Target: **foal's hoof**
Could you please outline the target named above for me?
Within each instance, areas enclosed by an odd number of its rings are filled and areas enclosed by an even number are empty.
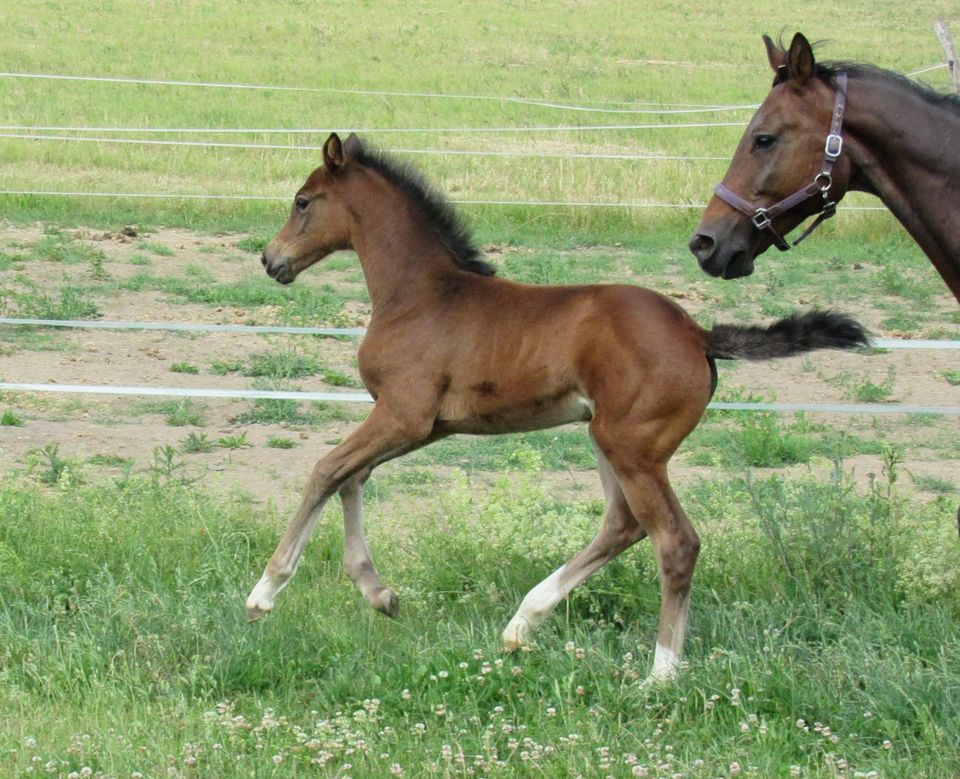
[[[247,606],[246,613],[246,619],[248,624],[258,621],[262,617],[269,612],[269,609],[265,609],[255,605],[253,606]]]
[[[510,653],[515,652],[530,646],[530,641],[529,639],[531,631],[529,625],[525,619],[515,617],[508,625],[503,632],[501,639],[502,651]]]
[[[382,588],[374,597],[371,604],[376,610],[391,618],[397,618],[399,611],[399,598],[393,591],[388,588]]]

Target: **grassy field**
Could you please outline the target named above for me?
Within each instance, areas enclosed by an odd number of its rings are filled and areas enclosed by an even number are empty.
[[[300,574],[271,618],[251,628],[243,624],[242,598],[274,536],[273,527],[241,497],[214,497],[162,464],[109,485],[85,486],[77,470],[50,489],[7,483],[0,486],[0,626],[2,645],[0,768],[4,775],[203,776],[734,776],[953,776],[960,757],[960,631],[955,594],[958,586],[952,500],[919,506],[897,497],[895,466],[865,494],[852,488],[839,461],[831,479],[738,478],[699,485],[682,496],[707,542],[696,585],[687,669],[678,683],[649,691],[637,687],[649,664],[657,601],[656,565],[647,546],[608,568],[575,594],[540,634],[536,650],[516,656],[500,655],[494,639],[521,594],[561,558],[590,538],[602,507],[595,501],[558,502],[543,486],[543,467],[536,450],[519,445],[491,489],[478,493],[462,474],[448,479],[441,497],[408,509],[400,528],[375,527],[370,539],[381,567],[402,597],[403,618],[394,622],[369,613],[339,571],[340,535],[333,515],[319,527]],[[396,505],[423,480],[415,474],[385,497]]]
[[[748,106],[760,102],[771,81],[760,34],[801,29],[813,40],[830,37],[824,56],[873,62],[909,73],[944,60],[931,26],[934,17],[956,19],[956,8],[945,0],[904,5],[888,1],[847,6],[838,28],[833,4],[816,1],[779,9],[773,18],[763,3],[547,3],[476,3],[457,8],[446,3],[285,3],[281,11],[266,3],[148,3],[114,0],[79,6],[66,18],[62,3],[7,4],[0,17],[9,33],[0,44],[6,71],[265,85],[321,90],[316,92],[246,90],[4,78],[0,98],[2,123],[9,126],[231,129],[320,128],[318,132],[266,134],[56,132],[52,135],[312,146],[312,150],[209,148],[1,139],[0,184],[7,189],[276,196],[288,199],[316,163],[327,128],[360,129],[375,143],[392,149],[555,154],[545,157],[419,156],[428,174],[456,198],[468,200],[702,203],[723,172],[741,126],[643,129],[574,129],[578,127],[746,122],[751,110],[666,114],[679,106]],[[130,222],[248,230],[276,223],[277,204],[257,202],[3,197],[6,218],[47,218],[108,225]],[[672,226],[684,234],[696,221],[695,211],[684,209],[537,208],[471,206],[469,210],[484,237],[499,241],[545,236],[613,243],[629,241],[634,231]],[[517,98],[592,109],[589,113],[508,101],[354,93],[368,91]],[[704,156],[721,159],[676,161],[579,159],[571,155],[599,153]],[[839,222],[851,230],[864,223],[890,231],[886,215],[846,213]],[[944,69],[923,76],[945,88],[948,77]],[[441,129],[430,133],[392,132],[416,127]],[[596,109],[645,111],[654,113],[596,113]],[[528,131],[561,125],[571,130]]]
[[[318,449],[333,445],[364,415],[365,407],[284,402],[109,401],[3,392],[0,402],[0,776],[121,777],[762,777],[956,777],[960,763],[960,547],[956,538],[957,471],[937,466],[960,461],[957,418],[919,415],[880,418],[709,414],[679,455],[679,495],[705,543],[696,577],[684,674],[675,684],[643,691],[638,684],[650,668],[659,599],[655,558],[643,543],[578,589],[538,633],[534,651],[504,656],[496,641],[523,594],[593,536],[603,507],[590,483],[593,454],[582,431],[563,429],[517,437],[445,441],[379,471],[366,490],[371,548],[385,580],[401,594],[401,618],[393,622],[370,612],[342,573],[339,507],[326,509],[296,579],[267,620],[244,625],[243,598],[258,576]],[[0,124],[19,127],[316,128],[315,133],[127,133],[146,139],[319,146],[329,129],[369,128],[372,141],[407,153],[453,199],[701,204],[727,165],[724,160],[603,160],[576,154],[730,155],[741,127],[490,132],[477,129],[746,121],[751,110],[692,114],[583,112],[516,102],[515,97],[589,108],[647,110],[755,104],[770,82],[759,34],[802,29],[830,57],[866,60],[909,73],[943,60],[931,23],[938,15],[960,29],[955,6],[945,2],[853,4],[805,3],[777,9],[758,3],[373,3],[107,2],[69,5],[45,0],[0,7],[0,50],[6,71],[273,85],[330,91],[269,91],[0,78]],[[256,254],[285,218],[285,202],[15,196],[0,194],[0,316],[360,325],[369,311],[356,261],[338,256],[287,289],[262,276]],[[698,210],[465,205],[468,218],[503,276],[537,282],[626,281],[654,286],[681,300],[701,320],[763,320],[814,304],[846,309],[880,336],[960,338],[958,308],[925,258],[885,212],[846,211],[788,258],[762,257],[756,275],[736,284],[705,278],[684,246]],[[354,342],[259,338],[242,347],[206,336],[141,337],[0,329],[0,378],[85,378],[90,370],[106,381],[160,385],[355,389]],[[0,139],[0,189],[290,196],[320,156],[317,150],[213,148]],[[766,377],[724,365],[718,400],[782,399],[801,384],[833,402],[958,402],[956,364],[922,356],[873,354],[811,361]],[[218,487],[221,472],[276,485],[274,491]],[[491,100],[358,93],[363,90],[499,97]],[[559,155],[507,157],[423,153],[437,150]],[[389,128],[447,128],[443,133],[389,133]],[[117,132],[47,133],[120,138]],[[923,77],[945,88],[941,69]]]

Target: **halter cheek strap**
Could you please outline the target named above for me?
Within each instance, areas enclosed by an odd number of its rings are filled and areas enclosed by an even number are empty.
[[[824,221],[835,214],[836,202],[831,199],[829,193],[832,186],[832,171],[842,151],[843,141],[841,133],[847,94],[847,74],[840,72],[836,77],[836,89],[834,107],[830,128],[824,147],[824,160],[820,171],[809,185],[769,207],[758,207],[738,195],[721,183],[715,187],[714,192],[724,202],[749,217],[756,228],[770,233],[774,244],[782,251],[786,251],[800,243]],[[817,217],[791,244],[773,227],[773,219],[820,193],[823,203]]]

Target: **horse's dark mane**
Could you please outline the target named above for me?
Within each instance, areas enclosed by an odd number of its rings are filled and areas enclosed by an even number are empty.
[[[436,231],[441,241],[450,252],[457,266],[464,270],[486,276],[494,275],[495,268],[480,258],[481,252],[461,217],[443,195],[433,188],[411,164],[394,158],[377,149],[371,147],[365,142],[354,136],[349,147],[349,159],[380,174],[416,203]]]
[[[847,72],[853,78],[873,78],[890,83],[921,98],[925,102],[936,107],[948,109],[960,115],[960,95],[953,93],[944,93],[926,84],[917,82],[903,74],[868,64],[855,62],[832,61],[817,64],[817,76],[823,80],[830,81],[841,71]]]
[[[903,74],[866,63],[849,61],[825,61],[816,63],[816,74],[819,79],[829,83],[842,71],[854,78],[860,77],[871,78],[889,82],[919,97],[926,102],[934,106],[951,110],[960,114],[960,95],[952,93],[943,93],[928,85],[916,81]],[[786,80],[788,76],[786,65],[781,65],[774,81],[774,86]],[[787,52],[781,34],[777,44],[783,53]],[[817,48],[822,44],[814,42],[813,49]]]

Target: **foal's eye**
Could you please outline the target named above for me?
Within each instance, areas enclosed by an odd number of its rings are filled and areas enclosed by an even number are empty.
[[[766,134],[762,134],[755,137],[753,145],[754,149],[763,150],[770,149],[776,142],[776,136]]]
[[[309,205],[310,201],[309,199],[303,196],[298,196],[295,200],[295,207],[298,212],[302,213],[306,210]]]

